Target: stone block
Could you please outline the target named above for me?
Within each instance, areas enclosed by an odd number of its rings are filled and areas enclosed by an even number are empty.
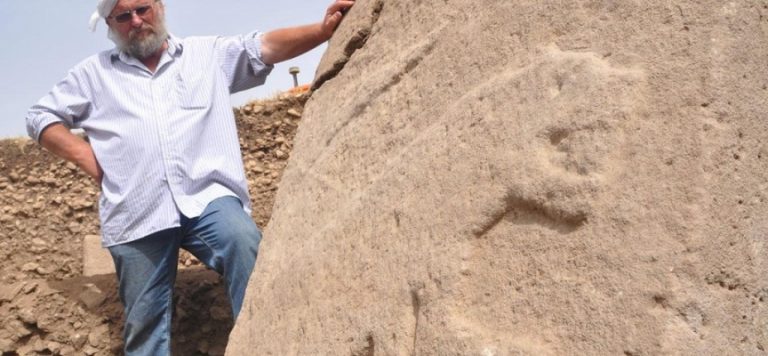
[[[97,235],[86,235],[83,241],[83,276],[91,276],[105,274],[111,274],[115,273],[114,264],[112,258],[107,249],[102,247],[101,242],[101,237]]]

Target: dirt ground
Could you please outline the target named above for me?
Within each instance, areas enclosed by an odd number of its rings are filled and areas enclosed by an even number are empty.
[[[56,158],[27,138],[0,140],[0,352],[3,356],[18,355],[106,355],[121,354],[122,308],[117,293],[115,275],[83,276],[82,244],[84,235],[99,234],[97,210],[98,187],[74,165]],[[253,209],[253,219],[263,228],[270,217],[275,193],[290,152],[307,94],[283,94],[271,99],[256,101],[235,109]],[[186,253],[182,253],[176,285],[173,341],[174,355],[223,355],[233,323],[228,300],[221,279]]]

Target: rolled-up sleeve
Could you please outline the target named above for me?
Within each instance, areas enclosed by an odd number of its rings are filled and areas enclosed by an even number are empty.
[[[63,80],[56,84],[50,92],[29,109],[26,118],[27,131],[30,137],[38,141],[44,129],[54,123],[61,123],[70,128],[78,128],[80,123],[89,113],[91,109],[91,102],[84,93],[84,89],[81,82],[78,78],[76,70],[71,70]]]
[[[229,80],[229,88],[231,93],[242,91],[263,84],[266,80],[267,76],[273,68],[273,65],[264,63],[262,58],[261,47],[261,40],[263,33],[257,31],[244,35],[228,37],[219,37],[215,43],[216,56],[221,68]]]

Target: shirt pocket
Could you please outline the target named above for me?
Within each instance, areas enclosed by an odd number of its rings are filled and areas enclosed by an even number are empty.
[[[197,73],[188,75],[176,74],[176,86],[179,97],[180,104],[183,109],[197,110],[210,108],[214,91],[212,86],[210,77],[199,72]]]

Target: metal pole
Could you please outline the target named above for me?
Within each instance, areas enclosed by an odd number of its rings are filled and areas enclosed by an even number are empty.
[[[297,76],[300,71],[299,67],[290,67],[289,69],[289,73],[293,76],[294,85],[294,89],[296,87],[298,87],[298,81]]]

